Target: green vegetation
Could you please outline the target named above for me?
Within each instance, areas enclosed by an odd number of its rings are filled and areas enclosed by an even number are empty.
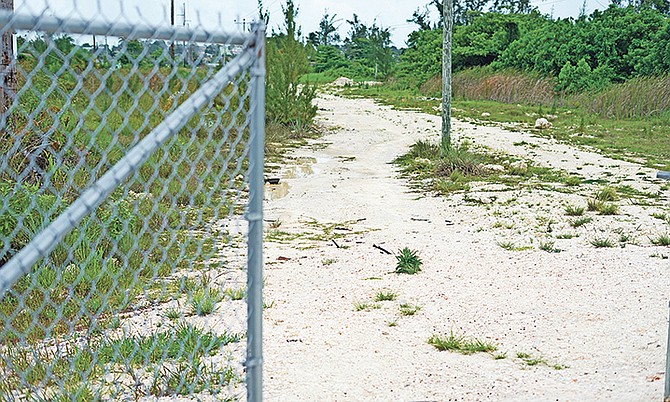
[[[475,338],[467,338],[463,336],[456,335],[452,332],[447,336],[432,335],[428,340],[428,343],[441,351],[452,351],[467,355],[483,352],[484,353],[490,353],[496,351],[497,347],[495,344]]]
[[[570,222],[570,224],[573,228],[577,228],[585,225],[591,222],[594,219],[591,217],[583,217],[574,220]]]
[[[217,304],[223,299],[223,295],[218,290],[207,287],[207,288],[196,290],[191,297],[190,304],[196,315],[203,316],[211,314],[214,310]]]
[[[358,301],[354,303],[354,311],[370,311],[376,309],[380,309],[381,305],[377,303],[373,303],[363,302]]]
[[[245,299],[247,294],[246,291],[246,287],[242,287],[238,288],[228,288],[223,291],[223,294],[231,300],[236,301]]]
[[[540,242],[539,248],[540,250],[552,253],[557,253],[561,252],[561,250],[555,247],[555,243],[552,241],[547,241],[545,242]]]
[[[398,295],[394,292],[385,290],[379,290],[375,295],[374,301],[377,302],[388,301],[392,301],[396,299]]]
[[[2,390],[15,388],[21,384],[42,389],[46,386],[55,386],[57,381],[73,394],[78,393],[81,400],[86,400],[91,391],[88,387],[91,381],[101,381],[102,390],[107,387],[114,392],[125,392],[113,384],[107,382],[100,377],[107,372],[110,364],[123,368],[125,374],[136,377],[141,369],[148,369],[156,373],[132,386],[146,388],[152,395],[187,395],[193,392],[201,392],[205,389],[215,392],[222,390],[230,383],[239,381],[239,374],[231,367],[222,367],[206,362],[206,357],[218,355],[224,346],[239,342],[245,335],[230,333],[215,334],[190,324],[180,324],[169,330],[145,336],[134,336],[102,341],[91,339],[85,345],[71,344],[60,353],[43,349],[29,350],[22,347],[14,348],[7,356],[8,371]],[[70,395],[62,400],[71,400]],[[178,372],[174,367],[181,367]],[[195,381],[184,381],[191,378]]]
[[[422,307],[418,305],[409,303],[402,303],[399,305],[400,315],[403,316],[411,316],[415,315],[418,311],[420,311]]]
[[[663,234],[651,239],[650,240],[653,245],[662,246],[670,246],[670,233],[666,234]]]
[[[397,261],[395,273],[404,274],[415,274],[422,270],[421,269],[422,262],[416,250],[412,250],[406,247],[399,251],[399,253],[395,256]]]
[[[582,207],[578,207],[571,205],[569,205],[565,207],[565,209],[566,215],[571,216],[582,216],[584,213],[584,208]]]
[[[595,238],[590,241],[590,244],[597,248],[609,248],[614,247],[614,243],[611,239],[607,238]]]

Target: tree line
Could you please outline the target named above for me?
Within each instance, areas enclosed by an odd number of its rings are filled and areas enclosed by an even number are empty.
[[[556,78],[556,91],[576,92],[600,88],[635,77],[661,75],[670,71],[670,0],[612,0],[608,8],[587,15],[583,4],[579,17],[558,19],[540,13],[526,0],[456,0],[454,4],[453,51],[453,68],[455,72],[474,67],[486,67],[494,70],[515,69]],[[360,23],[355,16],[349,21],[350,31],[344,41],[338,42],[336,32],[332,28],[335,16],[325,14],[318,32],[310,35],[310,42],[316,45],[311,64],[315,72],[349,72],[351,76],[363,76],[373,78],[369,68],[372,61],[383,60],[383,68],[377,71],[383,76],[393,76],[406,83],[418,85],[441,72],[442,24],[440,20],[431,21],[428,7],[433,7],[441,16],[442,0],[433,0],[422,9],[418,9],[407,19],[419,27],[409,35],[406,49],[396,53],[390,46],[390,41],[375,41],[370,32],[388,32],[388,28],[374,26],[366,31],[358,28]],[[362,46],[368,53],[362,52],[351,44]],[[369,37],[361,36],[359,32],[368,33]],[[362,64],[369,69],[357,68]]]

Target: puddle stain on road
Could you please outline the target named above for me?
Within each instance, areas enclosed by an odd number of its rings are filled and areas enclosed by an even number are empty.
[[[325,161],[325,158],[305,157],[296,157],[291,165],[286,166],[282,169],[280,175],[282,179],[293,179],[305,177],[319,172],[320,170],[314,167],[315,164]],[[265,198],[268,200],[275,200],[288,196],[290,187],[287,181],[281,181],[276,184],[265,183]]]

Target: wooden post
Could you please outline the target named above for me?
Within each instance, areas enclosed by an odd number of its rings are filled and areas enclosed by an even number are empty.
[[[444,0],[443,7],[443,48],[442,71],[442,128],[441,151],[443,157],[451,148],[451,95],[452,51],[452,37],[453,15],[453,0]]]
[[[9,109],[16,93],[16,81],[14,63],[14,49],[13,36],[12,32],[4,32],[0,39],[0,112],[6,117],[6,113]],[[10,11],[14,11],[14,0],[0,0],[0,9]],[[6,126],[7,120],[4,121]],[[2,127],[3,130],[7,127]]]

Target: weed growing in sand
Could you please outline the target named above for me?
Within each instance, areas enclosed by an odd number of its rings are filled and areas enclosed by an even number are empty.
[[[506,352],[502,352],[500,353],[496,353],[492,355],[495,360],[500,360],[505,359],[507,358],[507,354]]]
[[[497,245],[500,247],[508,251],[512,251],[516,250],[516,247],[514,243],[510,241],[501,242],[499,241],[498,240]]]
[[[525,365],[530,366],[544,365],[545,366],[550,367],[556,370],[560,370],[570,367],[566,365],[556,364],[550,365],[544,358],[540,357],[535,357],[528,353],[522,352],[517,352],[516,357],[522,360]]]
[[[388,301],[392,301],[396,299],[397,298],[397,294],[391,291],[381,290],[379,290],[376,294],[374,299],[376,303],[377,302]]]
[[[629,243],[633,241],[633,237],[631,235],[623,233],[621,233],[619,237],[619,243]]]
[[[229,297],[232,301],[243,300],[246,296],[246,288],[242,287],[237,289],[229,288],[225,289],[223,293],[225,296]]]
[[[333,264],[337,262],[337,260],[336,259],[328,258],[321,261],[321,262],[323,266],[328,266]]]
[[[654,253],[649,256],[652,258],[669,259],[670,257],[667,255],[660,253]]]
[[[411,316],[415,315],[418,311],[420,311],[422,307],[418,305],[407,303],[401,303],[399,307],[401,316]]]
[[[596,199],[600,201],[606,202],[607,201],[615,201],[619,198],[615,189],[611,187],[605,187],[596,193],[595,198]]]
[[[212,313],[216,307],[216,306],[223,298],[223,296],[218,290],[209,288],[205,288],[196,290],[193,294],[190,303],[193,310],[197,315],[202,316],[208,315]]]
[[[653,213],[651,216],[654,218],[670,222],[670,219],[666,213]]]
[[[557,239],[570,239],[574,238],[579,237],[579,234],[571,233],[563,233],[556,236]]]
[[[588,211],[599,211],[602,207],[604,204],[604,202],[595,198],[587,200],[587,207]]]
[[[181,317],[181,313],[179,309],[173,308],[171,308],[165,311],[165,317],[170,320],[172,321],[176,321],[180,319]]]
[[[571,205],[567,205],[565,208],[566,215],[571,216],[581,216],[584,214],[585,208],[583,207],[579,207]]]
[[[608,203],[603,203],[600,207],[599,211],[598,209],[600,215],[615,215],[619,214],[620,209],[619,208],[616,204]]]
[[[655,238],[650,238],[650,240],[653,245],[662,246],[670,246],[670,234],[662,234]]]
[[[564,179],[564,183],[568,186],[573,187],[581,185],[582,181],[581,178],[580,178],[576,176],[569,176]]]
[[[125,365],[140,366],[147,363],[157,363],[167,358],[184,361],[205,356],[216,355],[221,347],[231,343],[239,342],[243,338],[243,334],[230,333],[226,332],[220,335],[200,328],[191,324],[180,324],[169,331],[157,333],[142,337],[127,337],[112,341],[108,341],[101,346],[98,356],[100,363],[116,363]]]
[[[593,218],[589,217],[583,217],[574,220],[570,222],[570,224],[573,228],[577,228],[585,225],[591,222]]]
[[[428,343],[441,351],[452,351],[467,355],[481,352],[488,353],[494,352],[498,347],[492,343],[475,338],[468,338],[459,335],[455,335],[452,331],[448,336],[442,337],[437,335],[433,335],[428,339]]]
[[[418,255],[418,252],[405,247],[399,251],[399,252],[396,256],[397,263],[395,272],[401,274],[399,273],[410,274],[415,274],[422,270],[421,269],[422,262]]]
[[[394,327],[398,326],[398,320],[397,318],[393,320],[387,322],[387,325],[390,327]]]
[[[611,239],[607,238],[595,238],[590,241],[590,244],[597,248],[609,248],[614,247],[614,243]]]
[[[380,309],[381,307],[382,306],[376,303],[360,302],[355,302],[354,305],[354,310],[357,311],[369,311],[375,309]]]
[[[555,243],[552,241],[548,241],[546,242],[540,242],[539,247],[540,250],[552,253],[557,253],[561,252],[561,250],[555,247]]]

